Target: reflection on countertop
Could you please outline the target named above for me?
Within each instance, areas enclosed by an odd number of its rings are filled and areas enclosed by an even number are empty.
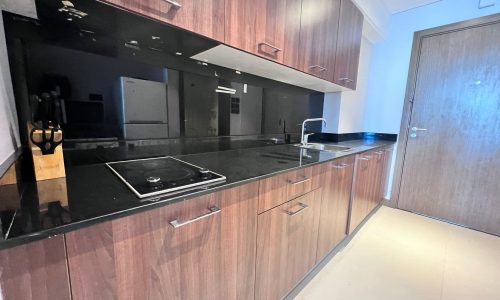
[[[0,249],[16,246],[30,241],[48,237],[120,217],[212,192],[274,175],[301,167],[318,163],[392,144],[392,141],[372,140],[356,140],[337,144],[353,147],[351,152],[328,152],[295,147],[291,145],[272,145],[258,146],[263,141],[241,142],[247,146],[253,143],[254,148],[240,148],[223,151],[227,146],[213,148],[213,152],[191,154],[181,145],[160,147],[160,151],[154,146],[135,146],[132,150],[128,147],[115,149],[107,154],[104,148],[85,151],[102,151],[99,156],[82,151],[78,154],[88,154],[93,160],[79,160],[75,152],[70,153],[71,160],[78,163],[66,164],[66,178],[62,178],[35,182],[24,182],[0,187],[0,201],[2,228],[6,239],[0,242]],[[197,165],[226,176],[227,181],[218,185],[188,191],[174,195],[165,195],[139,199],[105,166],[104,161],[129,159],[147,156],[152,157],[171,155],[184,161]],[[181,155],[166,151],[167,148],[180,151]]]

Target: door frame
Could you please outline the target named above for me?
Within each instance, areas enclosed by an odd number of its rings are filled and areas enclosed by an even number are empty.
[[[408,134],[410,127],[411,117],[413,106],[413,100],[417,82],[420,57],[423,38],[439,35],[472,28],[484,26],[500,22],[500,13],[490,15],[437,27],[420,31],[414,33],[413,43],[409,68],[401,122],[398,140],[391,194],[391,201],[395,207],[399,207],[399,198],[405,158],[408,139]]]

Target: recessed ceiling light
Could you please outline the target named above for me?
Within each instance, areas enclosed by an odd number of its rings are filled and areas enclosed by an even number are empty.
[[[71,18],[67,18],[67,21],[72,21],[74,19]]]
[[[177,52],[175,53],[177,56],[181,56],[182,54],[182,52]]]
[[[158,40],[161,38],[157,36],[152,36],[152,39],[154,40]]]
[[[241,74],[241,71],[237,70],[235,70],[236,75],[237,74]]]

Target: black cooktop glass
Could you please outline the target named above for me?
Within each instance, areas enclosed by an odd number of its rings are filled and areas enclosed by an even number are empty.
[[[166,193],[180,192],[184,190],[217,183],[225,180],[225,177],[209,170],[199,167],[171,157],[161,157],[157,158],[143,159],[126,161],[107,163],[108,166],[139,198]]]

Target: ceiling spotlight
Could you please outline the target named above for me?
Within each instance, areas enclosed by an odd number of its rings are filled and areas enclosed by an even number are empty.
[[[67,21],[72,21],[74,19],[71,18],[67,18]]]
[[[158,40],[161,38],[157,36],[152,36],[152,39],[154,40]]]
[[[237,70],[235,70],[235,73],[241,75],[242,74],[241,71]]]
[[[182,52],[177,52],[175,53],[177,56],[181,56],[182,54]]]

